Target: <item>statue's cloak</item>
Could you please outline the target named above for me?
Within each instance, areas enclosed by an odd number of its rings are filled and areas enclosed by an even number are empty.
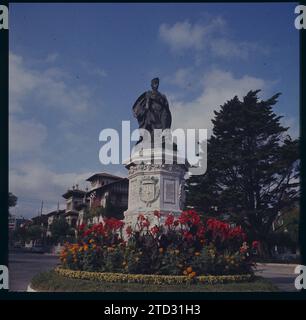
[[[154,96],[150,96],[152,92],[148,91],[140,95],[132,107],[134,115],[138,119],[139,128],[145,129],[151,132],[155,129],[170,129],[172,120],[171,114],[169,108],[168,102],[165,96],[158,92]]]

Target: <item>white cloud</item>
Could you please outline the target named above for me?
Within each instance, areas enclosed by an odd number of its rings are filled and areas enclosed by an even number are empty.
[[[87,74],[99,77],[100,78],[104,78],[108,75],[106,70],[97,66],[92,63],[91,63],[88,61],[81,60],[80,62],[79,60],[79,65],[85,70]]]
[[[36,77],[31,72],[27,72],[23,67],[23,57],[11,54],[9,56],[9,109],[11,113],[19,112],[22,111],[22,102],[25,97],[28,93],[33,91],[37,83]]]
[[[221,38],[219,39],[215,39],[211,41],[210,46],[212,53],[212,54],[216,55],[220,57],[229,58],[235,57],[243,59],[247,59],[252,52],[256,52],[264,54],[268,54],[270,52],[269,51],[266,47],[260,46],[255,43],[247,42],[235,42],[231,40],[225,38]]]
[[[92,74],[96,75],[103,78],[107,76],[107,72],[103,69],[99,68],[94,68],[96,69],[92,70]]]
[[[174,74],[175,75],[165,77],[165,82],[179,87],[179,88],[190,89],[194,89],[198,87],[198,83],[196,75],[193,68],[192,67],[189,67],[185,68],[181,68],[177,70]]]
[[[218,109],[227,101],[231,99],[236,95],[241,98],[250,90],[262,89],[267,87],[267,82],[262,79],[253,77],[246,75],[239,78],[235,78],[232,73],[219,70],[214,70],[204,76],[201,81],[203,84],[203,89],[201,94],[196,98],[194,100],[185,102],[175,98],[175,96],[169,99],[173,118],[173,128],[202,128],[211,130],[212,126],[211,120],[213,119],[214,115],[213,111]],[[208,134],[212,134],[210,130]]]
[[[180,22],[175,23],[171,26],[167,24],[162,24],[159,29],[159,34],[162,40],[168,44],[172,50],[177,51],[177,50],[194,49],[198,50],[203,48],[205,44],[205,38],[209,36],[224,26],[225,22],[222,18],[217,18],[212,20],[209,24],[205,25],[199,24],[193,24],[188,21]]]
[[[58,53],[51,53],[49,54],[48,54],[45,60],[46,63],[50,63],[54,62],[58,59],[59,55]]]
[[[83,190],[91,184],[85,180],[95,173],[93,171],[73,172],[58,172],[52,169],[46,164],[40,161],[34,161],[29,161],[10,169],[9,184],[9,190],[18,196],[18,209],[17,207],[18,214],[27,217],[32,217],[36,215],[41,205],[41,201],[44,201],[44,208],[43,213],[45,214],[57,208],[57,202],[59,202],[61,208],[64,208],[65,202],[64,198],[61,197],[66,191],[74,185],[78,184],[79,188]],[[126,177],[127,173],[125,169],[110,172],[117,176]]]
[[[55,110],[73,116],[79,115],[79,113],[84,114],[89,109],[90,103],[90,93],[88,88],[84,86],[75,86],[69,85],[70,75],[58,68],[47,68],[43,70],[38,70],[28,67],[22,57],[10,52],[9,59],[9,107],[10,113],[23,112],[27,112],[26,107],[31,99],[35,99],[35,105],[46,110],[54,112]],[[49,60],[55,59],[54,55],[49,57]]]
[[[29,217],[31,217],[36,214],[35,208],[39,208],[41,199],[45,204],[45,208],[44,213],[48,212],[48,210],[52,210],[58,201],[64,204],[64,200],[61,196],[65,191],[73,185],[78,184],[80,188],[84,188],[88,183],[84,181],[94,172],[72,173],[74,172],[62,173],[55,172],[39,161],[35,161],[31,162],[28,162],[18,166],[18,168],[12,168],[10,171],[9,184],[9,190],[18,196],[20,200],[19,202],[19,214]]]
[[[23,155],[31,153],[34,151],[38,151],[42,146],[47,137],[47,128],[42,124],[32,119],[28,120],[19,120],[13,116],[10,116],[9,121],[9,144],[10,154],[19,155]]]
[[[174,50],[186,49],[195,48],[200,48],[202,45],[202,39],[205,33],[205,29],[197,25],[193,26],[190,22],[184,21],[186,22],[180,22],[176,23],[172,26],[165,24],[160,25],[160,37]]]
[[[159,38],[168,45],[172,52],[178,52],[180,53],[192,50],[198,53],[205,51],[207,53],[223,58],[234,58],[247,59],[252,52],[264,54],[268,54],[268,49],[256,43],[245,41],[235,41],[229,37],[229,32],[226,21],[222,17],[217,17],[205,23],[190,23],[189,21],[177,22],[172,25],[166,24],[161,24],[159,30]],[[196,59],[200,59],[198,55]]]
[[[291,137],[291,138],[295,139],[299,137],[300,135],[300,127],[298,119],[295,118],[295,117],[284,114],[283,113],[283,117],[281,120],[281,124],[285,127],[289,127],[288,131],[287,132]]]
[[[9,109],[10,113],[9,120],[9,140],[10,162],[9,183],[10,191],[18,196],[18,213],[30,217],[37,213],[36,208],[40,206],[40,201],[45,200],[45,212],[55,208],[58,200],[65,202],[61,197],[67,188],[77,183],[83,188],[86,179],[93,173],[85,169],[83,173],[73,172],[63,172],[59,169],[51,169],[51,165],[55,166],[58,162],[46,163],[42,161],[51,155],[58,156],[60,162],[70,161],[75,148],[85,144],[84,132],[80,129],[95,115],[96,110],[100,107],[98,102],[93,104],[93,91],[86,85],[76,85],[69,73],[62,69],[53,67],[58,54],[50,54],[44,59],[34,61],[26,60],[21,56],[10,52],[9,61]],[[47,144],[53,135],[52,143],[54,139],[65,140],[69,140],[69,148],[65,154],[59,154],[53,149],[57,144],[56,140],[52,147]],[[59,120],[54,123],[47,118],[41,115],[47,114]],[[102,70],[97,71],[102,77]]]

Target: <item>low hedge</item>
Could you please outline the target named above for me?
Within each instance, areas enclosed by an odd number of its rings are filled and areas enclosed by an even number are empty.
[[[98,272],[78,271],[56,267],[55,272],[62,276],[74,279],[91,280],[104,282],[117,283],[131,283],[154,284],[186,284],[190,283],[211,284],[221,284],[235,282],[247,282],[253,280],[253,275],[249,274],[237,275],[204,275],[192,277],[183,275],[182,276],[170,275],[158,275],[136,274],[111,273],[105,272],[106,273]]]

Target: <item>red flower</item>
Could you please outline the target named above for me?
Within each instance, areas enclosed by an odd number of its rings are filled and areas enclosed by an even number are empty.
[[[85,231],[83,235],[84,237],[88,236],[91,232],[91,230],[89,229]]]
[[[193,238],[192,234],[191,233],[187,231],[183,231],[183,238],[187,240],[187,241],[191,241]]]
[[[154,235],[158,233],[159,232],[159,228],[155,225],[155,226],[151,228],[151,233]]]
[[[183,211],[180,216],[179,219],[179,223],[183,224],[181,225],[187,224],[188,220],[189,220],[188,217],[187,213],[184,211]]]
[[[105,228],[109,229],[110,231],[115,230],[113,231],[121,229],[123,227],[124,223],[123,221],[113,218],[109,218],[105,220]]]
[[[254,249],[258,249],[259,247],[259,243],[260,245],[259,241],[256,240],[252,242],[252,248]]]
[[[191,210],[187,210],[182,212],[179,218],[179,222],[184,225],[185,224],[198,225],[201,221],[199,215],[195,212],[197,211]]]
[[[166,219],[165,221],[165,225],[169,227],[173,225],[174,219],[174,218],[173,214],[169,214]]]
[[[199,227],[196,234],[198,236],[196,237],[203,238],[205,234],[205,227],[203,226],[199,226]]]
[[[236,226],[238,227],[231,228],[228,233],[228,237],[231,238],[242,238],[240,239],[245,240],[246,236],[241,227],[242,226]]]
[[[235,229],[234,228],[232,232],[229,224],[225,222],[217,220],[218,219],[208,219],[207,224],[207,229],[212,232],[213,239],[218,237],[224,240],[228,239],[230,236],[231,231],[233,237],[237,232],[240,233],[240,229],[239,228]]]
[[[83,231],[85,227],[85,224],[83,223],[79,225],[79,231]]]

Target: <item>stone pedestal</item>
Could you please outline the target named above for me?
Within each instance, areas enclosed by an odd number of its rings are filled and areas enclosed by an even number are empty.
[[[139,214],[144,214],[150,221],[152,226],[157,222],[153,212],[156,210],[161,211],[162,219],[171,212],[175,215],[179,215],[184,206],[185,200],[185,194],[184,187],[185,181],[184,177],[188,169],[186,163],[175,156],[175,162],[171,164],[165,160],[167,153],[161,149],[145,149],[138,153],[134,153],[129,160],[124,163],[128,171],[129,186],[128,209],[124,214],[126,226],[135,223]]]

